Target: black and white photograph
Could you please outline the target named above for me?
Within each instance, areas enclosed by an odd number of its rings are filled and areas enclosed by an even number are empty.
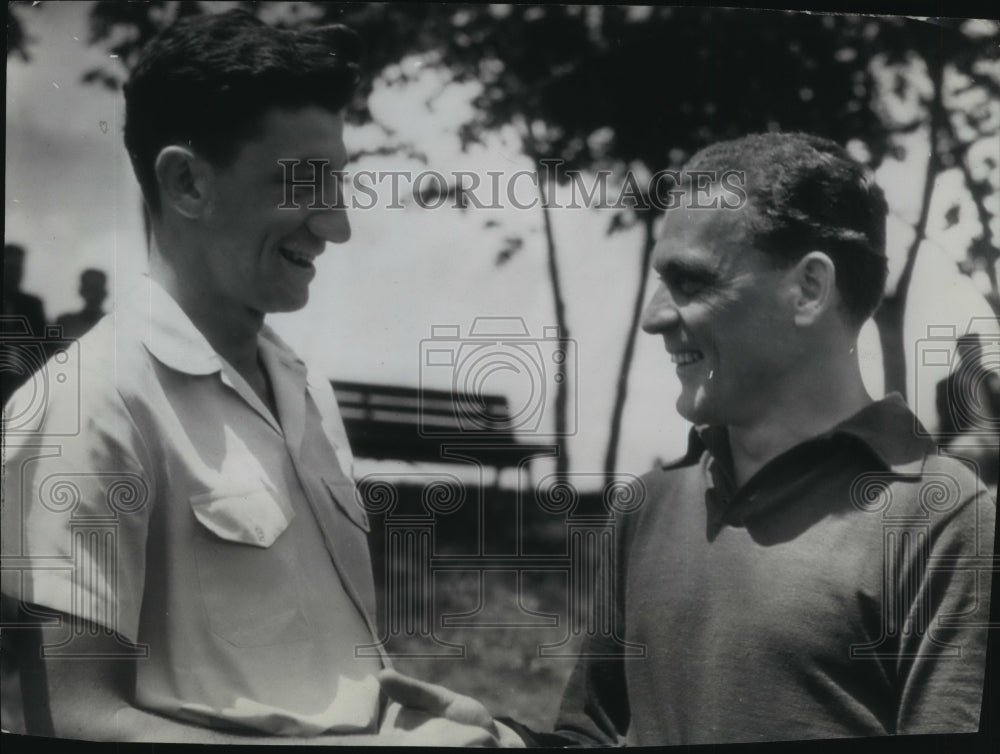
[[[1000,430],[1000,23],[983,13],[886,15],[854,7],[808,10],[680,5],[190,1],[15,2],[7,3],[5,226],[0,361],[3,419],[0,551],[0,730],[9,750],[229,745],[546,748],[704,746],[706,751],[997,751],[1000,746],[996,526]]]

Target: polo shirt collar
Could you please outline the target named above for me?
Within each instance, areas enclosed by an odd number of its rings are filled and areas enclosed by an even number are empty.
[[[736,485],[727,427],[698,426],[690,432],[688,450],[683,459],[666,468],[700,463],[709,482],[705,492],[707,539],[712,542],[725,525],[742,526],[794,494],[797,485],[809,484],[809,469],[803,469],[800,475],[793,467],[804,458],[816,458],[828,451],[835,452],[832,445],[852,444],[874,468],[907,478],[918,478],[927,457],[933,450],[933,444],[919,423],[898,394],[893,394],[882,400],[874,402],[828,431],[798,444],[772,459],[741,487]]]
[[[307,368],[304,362],[266,323],[261,329],[258,340],[262,351],[266,352],[272,358],[278,361],[285,367],[298,374],[307,374]]]
[[[177,371],[192,375],[208,375],[222,370],[222,360],[172,296],[156,281],[145,275],[146,286],[132,304],[138,308],[125,316],[134,317],[140,328],[139,336],[149,352],[163,364]]]
[[[863,443],[879,460],[884,467],[895,472],[919,472],[922,467],[924,457],[935,450],[934,441],[915,415],[911,412],[901,395],[895,392],[881,400],[874,402],[832,430],[822,437],[838,435],[851,437]]]
[[[894,392],[879,401],[875,401],[830,430],[806,442],[816,442],[839,437],[847,437],[859,442],[871,452],[883,468],[902,473],[919,473],[924,457],[934,449],[934,443],[928,432],[910,410],[900,394]],[[728,429],[719,426],[701,425],[690,429],[687,451],[681,458],[664,466],[667,470],[691,465],[697,462],[706,451],[725,467],[731,468],[731,456],[728,439]]]
[[[156,281],[147,275],[143,277],[147,286],[130,306],[128,316],[140,323],[140,337],[151,354],[165,365],[177,371],[193,375],[207,375],[222,371],[223,360],[193,323],[173,297]],[[294,372],[306,374],[306,365],[266,323],[261,329],[258,338],[259,345],[267,356]]]
[[[273,390],[280,428],[272,423],[270,412],[260,407],[268,421],[285,437],[285,441],[293,452],[298,452],[304,435],[306,410],[305,398],[307,375],[306,366],[282,340],[266,325],[261,329],[258,339],[261,360],[270,377],[271,386]]]

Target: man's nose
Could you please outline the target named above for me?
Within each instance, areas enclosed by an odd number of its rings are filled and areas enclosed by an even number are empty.
[[[679,313],[673,300],[665,284],[661,284],[644,310],[641,321],[641,327],[645,332],[653,334],[660,333],[669,328],[676,325],[679,321]]]
[[[351,236],[351,229],[346,209],[342,207],[330,207],[312,211],[306,222],[307,227],[312,234],[328,242],[335,243],[343,243],[349,240]]]

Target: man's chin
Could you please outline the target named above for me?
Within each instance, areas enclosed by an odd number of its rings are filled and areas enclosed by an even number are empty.
[[[704,399],[696,399],[692,400],[682,394],[678,399],[675,407],[678,414],[687,421],[697,426],[707,424],[718,423],[713,416],[711,408]]]
[[[297,297],[288,297],[273,303],[268,309],[268,314],[288,313],[298,311],[302,309],[307,305],[309,298],[308,293]]]

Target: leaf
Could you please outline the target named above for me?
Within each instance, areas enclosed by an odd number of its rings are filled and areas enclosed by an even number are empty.
[[[500,267],[504,265],[512,259],[523,248],[524,242],[522,238],[513,236],[509,236],[504,239],[504,245],[497,254],[495,261],[495,266]]]
[[[946,229],[954,226],[958,224],[960,220],[960,204],[954,204],[946,211],[945,215]]]
[[[631,228],[634,224],[634,216],[632,212],[626,211],[616,211],[612,216],[606,231],[606,235],[610,236],[614,234]]]

